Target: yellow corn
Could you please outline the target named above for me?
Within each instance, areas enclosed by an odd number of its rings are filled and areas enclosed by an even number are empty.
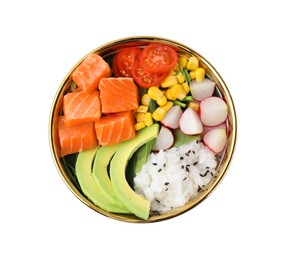
[[[195,78],[197,82],[199,82],[203,81],[203,80],[205,77],[205,70],[202,68],[200,67],[196,69],[195,72]]]
[[[166,113],[166,112],[163,108],[159,107],[153,112],[152,117],[157,121],[161,121],[164,117]]]
[[[156,101],[163,96],[163,94],[161,90],[157,87],[150,87],[148,90],[148,94],[150,98]]]
[[[180,65],[182,68],[186,68],[188,61],[189,60],[185,57],[182,56],[178,58],[178,61]]]
[[[185,98],[186,97],[186,93],[183,87],[181,86],[183,85],[177,84],[175,85],[171,88],[171,92],[172,96],[173,96],[178,99],[181,100]]]
[[[187,69],[190,70],[196,70],[199,66],[199,62],[197,58],[193,56],[191,56],[188,61],[187,65]]]
[[[188,107],[191,108],[197,112],[199,111],[199,103],[193,102],[189,102]]]
[[[136,116],[136,121],[137,123],[142,122],[145,120],[145,113],[137,113]]]
[[[171,101],[167,101],[167,103],[163,106],[160,107],[165,110],[167,113],[169,109],[173,106],[173,102]]]
[[[150,126],[153,125],[153,121],[152,114],[150,112],[146,112],[148,113],[145,113],[145,117],[144,122],[146,126]]]
[[[163,94],[156,102],[159,106],[163,106],[167,103],[167,99],[165,95]]]
[[[179,62],[177,62],[174,68],[172,69],[177,72],[180,71],[180,67],[178,63]]]
[[[182,83],[182,86],[186,94],[188,94],[190,92],[190,88],[187,82],[183,82],[185,83]]]
[[[189,75],[191,80],[195,79],[195,71],[190,71]]]
[[[172,95],[172,91],[170,87],[168,90],[167,88],[167,91],[165,93],[166,98],[169,100],[177,100],[175,99],[177,98]]]
[[[174,70],[171,70],[168,75],[170,76],[174,76],[178,73]]]
[[[180,71],[176,76],[178,83],[181,84],[185,81],[185,77]]]
[[[137,112],[140,113],[146,113],[148,110],[148,106],[142,105],[141,105],[137,108]]]
[[[172,87],[173,85],[177,84],[178,80],[177,82],[177,79],[175,75],[168,75],[163,81],[161,84],[161,87],[165,88]]]
[[[144,122],[138,122],[140,123],[136,123],[135,126],[134,125],[136,131],[138,131],[144,128],[146,127],[144,126],[146,126]]]
[[[142,97],[141,101],[143,105],[148,106],[149,106],[151,98],[150,98],[148,94],[144,94]]]

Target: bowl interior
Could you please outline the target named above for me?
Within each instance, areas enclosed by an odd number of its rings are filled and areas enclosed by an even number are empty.
[[[224,81],[214,67],[202,56],[191,48],[179,43],[168,39],[152,37],[130,37],[111,42],[97,48],[90,52],[78,62],[75,65],[68,73],[62,82],[55,96],[51,110],[49,126],[49,136],[52,155],[56,166],[63,180],[75,196],[92,209],[99,213],[111,218],[127,222],[139,223],[148,222],[155,222],[171,218],[181,214],[193,208],[206,198],[217,186],[227,171],[231,161],[234,151],[236,142],[237,126],[236,116],[234,104],[230,93]],[[60,146],[57,131],[57,124],[58,116],[62,114],[63,97],[70,87],[71,79],[71,74],[76,67],[91,53],[97,53],[103,57],[110,65],[114,56],[121,48],[133,46],[144,46],[152,42],[161,43],[165,43],[173,46],[180,55],[189,56],[193,55],[197,57],[201,65],[206,71],[207,76],[211,78],[216,84],[216,94],[222,97],[226,102],[228,106],[228,118],[227,122],[229,131],[227,146],[222,154],[219,156],[218,173],[216,177],[199,195],[192,199],[185,205],[170,212],[162,215],[152,216],[147,220],[140,219],[133,215],[109,213],[94,205],[82,192],[77,180],[73,167],[76,161],[76,155],[65,156],[64,159],[60,157]]]

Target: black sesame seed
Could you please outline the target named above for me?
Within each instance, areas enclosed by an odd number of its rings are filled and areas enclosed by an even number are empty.
[[[193,149],[192,153],[195,154],[195,151]]]
[[[183,160],[185,158],[182,156],[181,155],[180,160]]]
[[[168,191],[169,188],[168,187],[164,190],[167,191]]]
[[[162,170],[162,168],[161,168],[157,170],[159,171],[157,172],[161,172]]]
[[[188,167],[186,165],[186,172],[190,172]]]
[[[152,165],[157,166],[157,163],[152,163]]]
[[[182,180],[184,181],[188,178],[186,177]]]
[[[167,167],[166,166],[165,162],[163,165],[163,168]]]
[[[192,164],[195,166],[198,164],[198,161],[197,161]]]
[[[198,188],[197,192],[199,193],[202,189],[198,184]]]
[[[155,198],[156,202],[160,203],[160,202],[157,198],[156,200]]]
[[[181,165],[181,169],[184,169],[184,165]]]
[[[169,182],[165,182],[164,184],[165,186],[169,185]]]

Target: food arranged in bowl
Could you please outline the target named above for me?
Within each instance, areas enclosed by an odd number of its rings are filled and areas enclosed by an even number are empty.
[[[86,55],[70,72],[64,80],[56,96],[51,113],[50,124],[50,138],[54,159],[63,178],[75,195],[93,209],[107,216],[120,220],[134,222],[149,222],[161,220],[176,216],[190,209],[206,197],[214,189],[226,172],[233,153],[236,139],[236,118],[233,102],[225,84],[214,68],[200,55],[187,47],[170,40],[147,38],[127,38],[103,46]]]

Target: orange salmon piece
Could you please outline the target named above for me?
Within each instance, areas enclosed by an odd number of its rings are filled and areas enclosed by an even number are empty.
[[[139,96],[137,87],[134,82],[132,78],[115,78],[109,77],[111,78],[102,78],[99,83],[100,96],[102,107],[102,113],[115,113],[120,112],[137,109],[139,104]]]
[[[109,65],[102,57],[95,53],[88,55],[88,57],[73,71],[72,75],[72,79],[81,90],[84,91],[91,92],[97,89],[100,79],[104,77],[109,77],[111,74],[111,70]]]
[[[128,111],[120,112],[119,113],[109,114],[100,118],[95,124],[96,135],[98,140],[99,144],[104,146],[107,145],[117,144],[118,143],[134,138],[136,134],[134,126],[134,118],[131,110]]]
[[[68,127],[67,126],[65,122],[64,116],[59,116],[58,124],[58,128],[59,138],[61,149],[61,156],[63,156],[90,149],[97,146],[97,142],[95,130],[94,123],[89,123]]]
[[[93,122],[100,119],[101,113],[101,109],[100,96],[99,91],[94,91],[90,93],[85,92],[81,91],[83,92],[67,93],[64,97],[63,108],[65,119],[67,126],[72,126],[81,124],[86,123]]]

